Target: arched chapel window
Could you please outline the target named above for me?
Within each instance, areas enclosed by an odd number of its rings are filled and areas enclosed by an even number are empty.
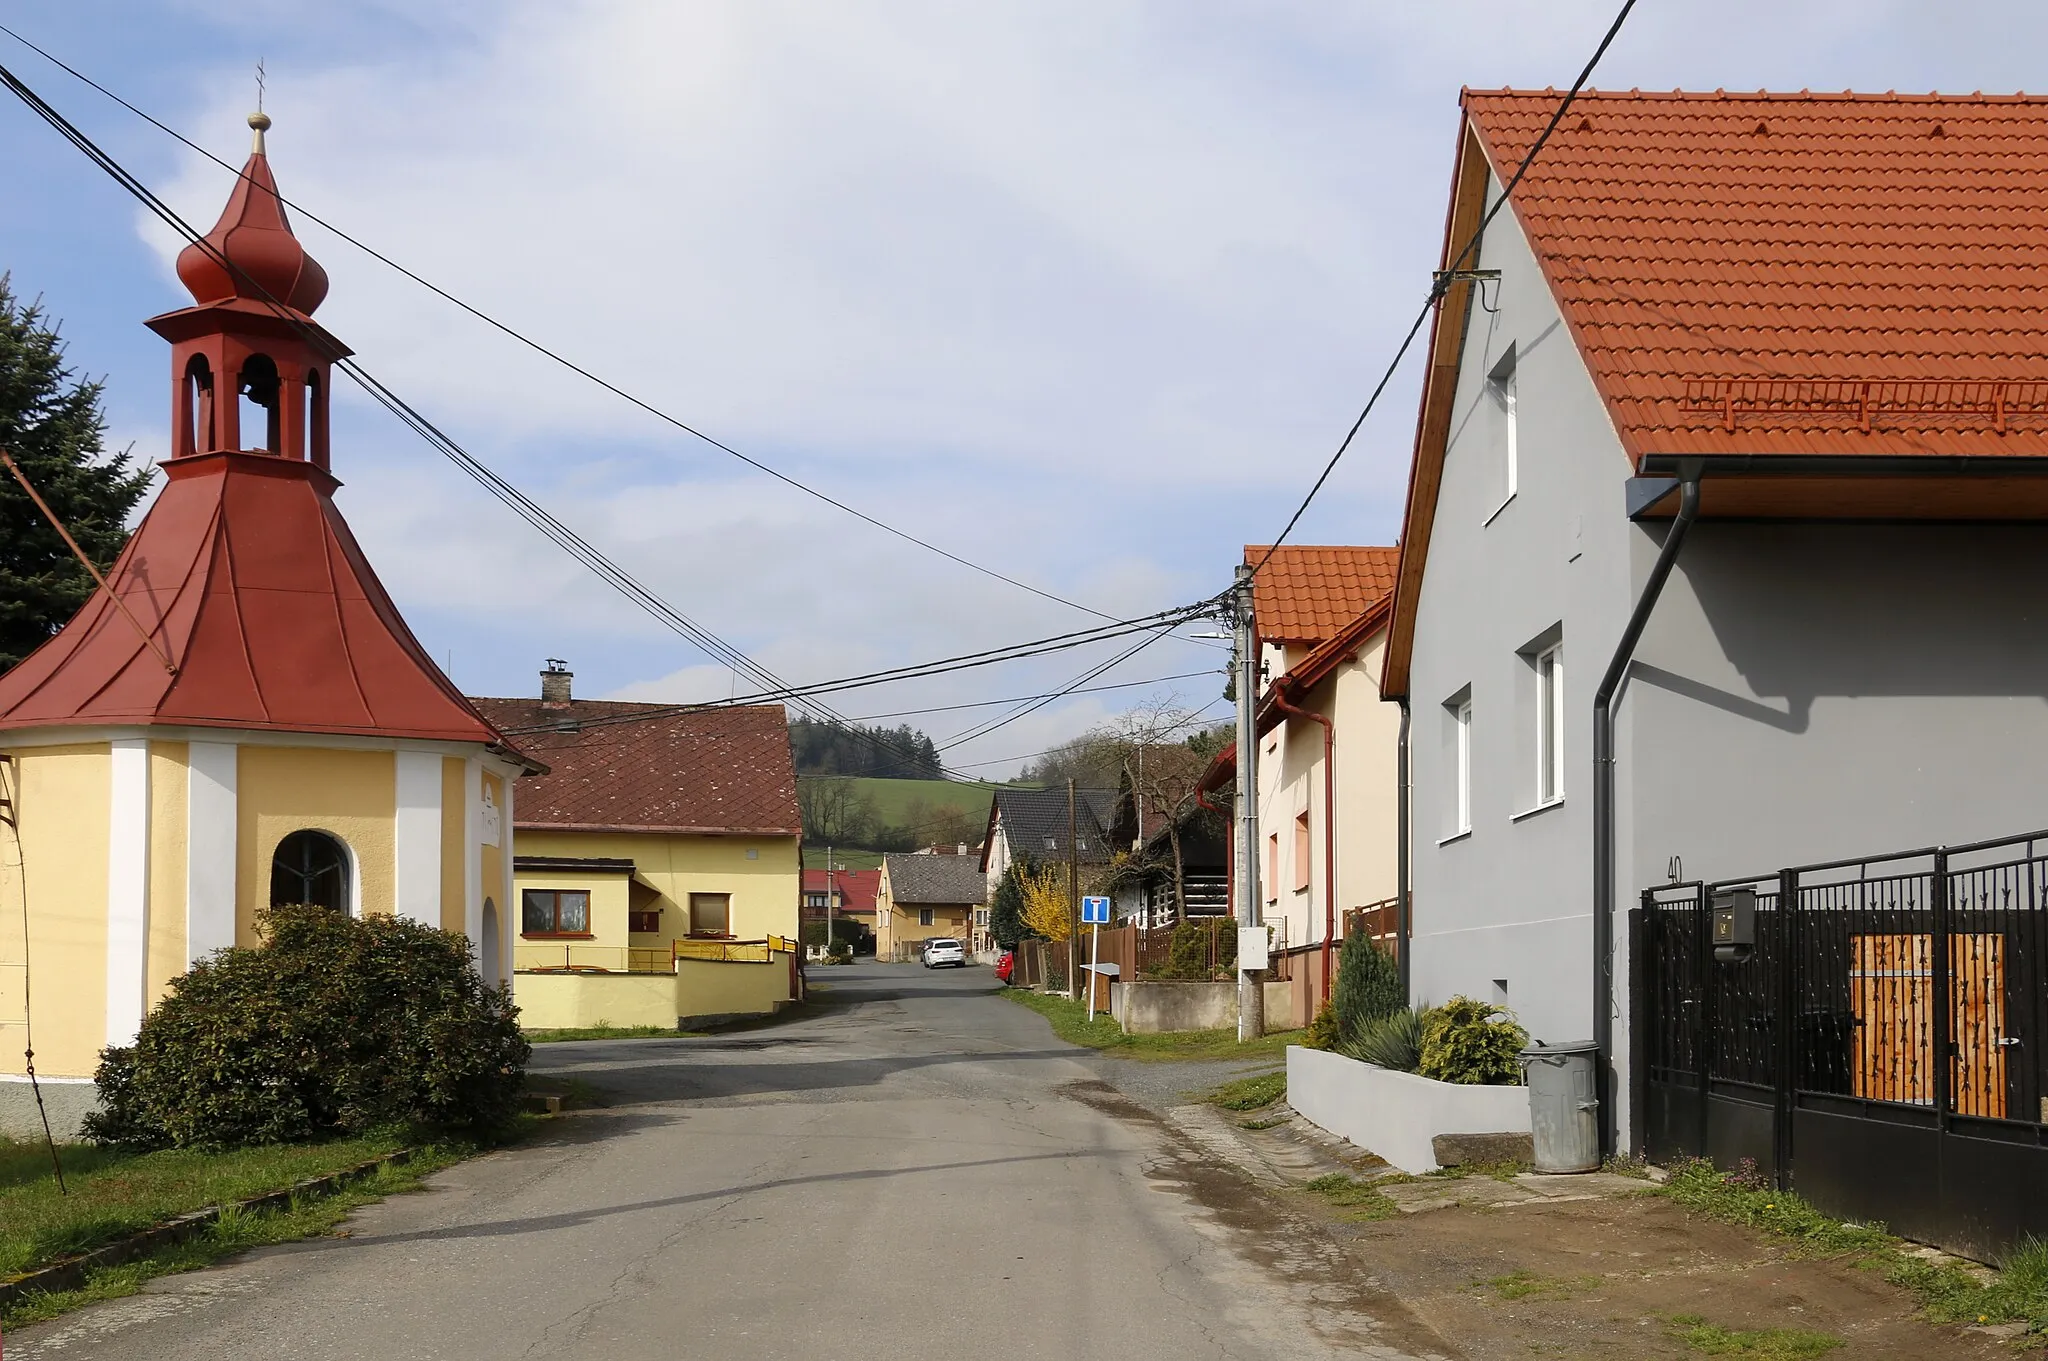
[[[276,364],[267,355],[255,354],[244,360],[240,371],[239,392],[243,402],[240,410],[241,440],[243,448],[280,452],[282,447],[281,414],[281,382]],[[254,443],[257,431],[262,431],[262,443]]]
[[[351,886],[351,858],[345,844],[327,833],[314,830],[300,830],[287,835],[279,844],[272,859],[271,904],[309,904],[347,913],[350,908]]]
[[[185,433],[189,442],[185,452],[204,453],[216,447],[213,404],[213,381],[210,366],[203,355],[194,354],[188,361],[185,372],[185,401],[188,423]]]

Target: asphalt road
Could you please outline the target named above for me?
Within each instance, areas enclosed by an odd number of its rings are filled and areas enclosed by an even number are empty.
[[[424,1191],[364,1209],[341,1236],[255,1253],[6,1338],[8,1361],[311,1361],[542,1357],[641,1358],[1086,1359],[1424,1357],[1448,1350],[1271,1200],[1193,1152],[1151,1111],[1102,1080],[1104,1061],[1056,1042],[1043,1019],[1000,998],[986,969],[941,972],[866,963],[825,973],[827,995],[810,1016],[759,1030],[705,1038],[550,1045],[536,1053],[535,1069],[593,1084],[613,1104],[557,1120],[543,1138],[445,1171]]]

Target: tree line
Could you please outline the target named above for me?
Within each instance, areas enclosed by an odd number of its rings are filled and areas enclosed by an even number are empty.
[[[942,779],[945,773],[932,738],[907,724],[893,728],[836,723],[800,717],[791,720],[789,730],[796,773],[800,776],[837,776],[899,779]]]

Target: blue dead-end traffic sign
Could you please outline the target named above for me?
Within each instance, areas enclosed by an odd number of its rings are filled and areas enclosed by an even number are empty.
[[[1081,924],[1104,925],[1111,923],[1111,898],[1104,896],[1084,896],[1081,901]]]

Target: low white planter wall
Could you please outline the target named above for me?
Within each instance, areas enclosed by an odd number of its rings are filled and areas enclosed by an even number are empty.
[[[1417,1175],[1437,1169],[1432,1140],[1439,1134],[1526,1133],[1531,1130],[1528,1088],[1450,1084],[1380,1068],[1327,1051],[1290,1046],[1287,1051],[1287,1102],[1309,1121],[1374,1153],[1404,1171]]]

